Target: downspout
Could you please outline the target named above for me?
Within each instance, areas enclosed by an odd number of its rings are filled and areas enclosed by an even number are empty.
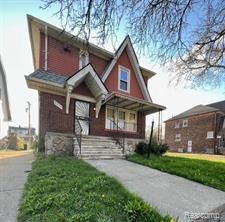
[[[217,134],[216,130],[217,128],[217,112],[215,112],[214,119],[214,154],[217,154],[216,142]]]
[[[48,69],[48,35],[47,31],[48,27],[49,26],[45,25],[45,59],[44,68],[46,72]]]

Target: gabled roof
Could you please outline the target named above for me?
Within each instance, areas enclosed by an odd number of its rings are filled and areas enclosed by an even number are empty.
[[[190,116],[203,114],[213,112],[219,111],[219,109],[212,107],[204,105],[198,105],[182,113],[171,118],[166,121],[165,122],[178,119],[183,118],[189,117]]]
[[[80,83],[84,81],[92,93],[97,98],[102,95],[105,95],[109,92],[108,91],[104,84],[101,80],[91,64],[90,63],[84,67],[66,80],[66,85],[71,86],[74,88],[81,84]]]
[[[210,104],[206,105],[208,106],[219,109],[220,110],[225,111],[225,100],[222,101]]]
[[[55,38],[75,46],[79,48],[83,48],[87,45],[86,41],[63,30],[55,26],[41,20],[33,16],[29,15],[27,15],[27,19],[28,23],[30,39],[32,51],[33,58],[33,62],[35,69],[37,69],[39,64],[40,42],[40,37],[38,34],[41,32],[45,33],[45,32],[47,28],[48,35],[50,35],[54,37]],[[115,54],[111,52],[91,43],[88,43],[88,48],[90,52],[106,59],[109,61],[113,59]],[[141,69],[143,76],[144,76],[149,79],[149,78],[153,77],[156,73],[148,69],[142,67],[138,67]]]
[[[124,40],[116,52],[113,59],[106,69],[104,73],[102,75],[102,80],[104,83],[110,74],[113,68],[117,62],[124,50],[127,49],[127,52],[136,76],[138,82],[141,90],[144,97],[148,102],[152,102],[152,100],[150,96],[146,85],[143,78],[137,58],[137,57],[133,48],[129,35],[124,39]]]
[[[2,106],[4,118],[2,119],[5,121],[11,121],[11,114],[9,104],[8,94],[7,85],[6,76],[5,71],[1,60],[1,56],[0,59],[0,73],[1,77],[0,79],[2,79],[2,90],[1,94],[2,98]]]

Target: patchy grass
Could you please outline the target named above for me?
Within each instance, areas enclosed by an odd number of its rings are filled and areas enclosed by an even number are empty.
[[[219,155],[202,154],[186,153],[178,153],[168,152],[164,155],[169,156],[176,157],[180,157],[194,159],[206,160],[211,161],[225,163],[225,156]]]
[[[225,191],[225,163],[220,163],[204,160],[193,159],[189,158],[185,158],[169,156],[157,156],[151,155],[149,159],[145,156],[140,155],[136,154],[128,157],[128,160],[137,163],[165,172],[179,176],[198,182],[202,184],[216,188],[220,190]]]
[[[114,179],[105,175],[81,160],[70,157],[56,157],[52,158],[46,157],[38,158],[33,164],[32,170],[28,177],[23,196],[21,201],[17,218],[19,222],[28,222],[26,221],[38,222],[42,221],[49,222],[73,222],[77,221],[88,222],[114,222],[139,221],[166,222],[173,221],[168,217],[163,217],[152,207],[143,202],[140,198],[136,197],[128,192],[123,186]]]

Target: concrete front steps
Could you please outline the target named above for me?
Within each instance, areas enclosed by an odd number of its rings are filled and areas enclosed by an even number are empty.
[[[76,138],[75,139],[74,145],[78,150],[77,154],[78,158],[85,159],[124,159],[125,157],[123,153],[123,151],[119,144],[116,143],[116,141],[109,137],[86,136],[82,136],[81,153],[80,152],[78,144]]]

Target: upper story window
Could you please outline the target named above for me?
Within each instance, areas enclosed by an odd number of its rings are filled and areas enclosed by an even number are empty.
[[[131,91],[130,90],[130,70],[124,67],[120,66],[119,67],[119,72],[118,81],[119,79],[118,84],[118,86],[119,90],[127,92]]]
[[[175,128],[179,128],[180,125],[179,120],[176,120],[175,123]]]
[[[82,51],[81,49],[80,54],[80,69],[87,65],[89,61],[89,56],[87,51]]]
[[[183,127],[188,127],[188,119],[184,119],[183,122]]]

